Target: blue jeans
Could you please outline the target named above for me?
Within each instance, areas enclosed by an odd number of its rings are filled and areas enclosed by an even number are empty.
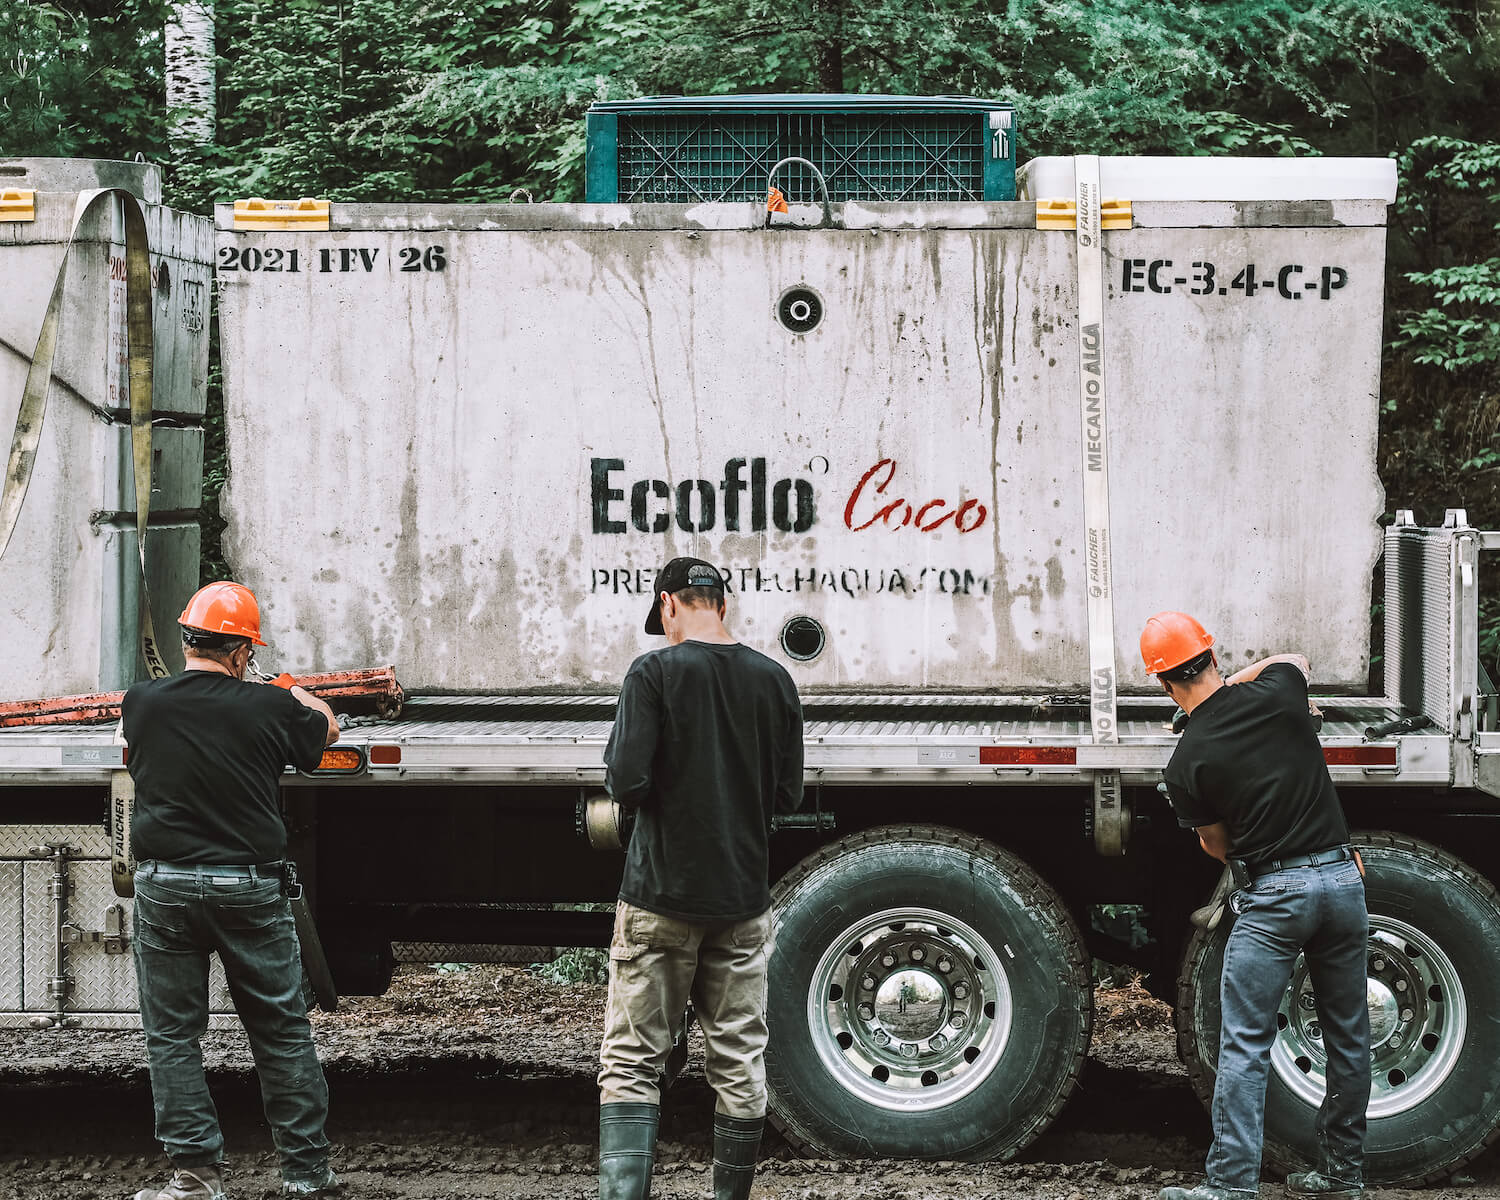
[[[283,1181],[291,1183],[316,1182],[326,1177],[330,1146],[324,1132],[328,1103],[327,1085],[314,1046],[303,1000],[300,949],[288,901],[282,896],[279,877],[247,866],[182,866],[143,861],[135,873],[134,950],[158,1137],[176,1167],[215,1165],[224,1158],[224,1141],[205,1077],[200,1040],[208,1025],[209,952],[218,952],[237,1013],[245,1029],[260,1080],[265,1114],[280,1158]]]
[[[1367,978],[1368,919],[1363,881],[1354,862],[1278,871],[1259,878],[1234,896],[1235,919],[1225,951],[1221,984],[1222,1025],[1217,1075],[1212,1110],[1214,1141],[1207,1159],[1207,1182],[1214,1187],[1254,1191],[1259,1184],[1270,1051],[1277,1032],[1277,1011],[1300,950],[1306,957],[1327,1057],[1325,1097],[1315,1118],[1320,1172],[1345,1182],[1361,1183],[1366,1114],[1371,1086]]]

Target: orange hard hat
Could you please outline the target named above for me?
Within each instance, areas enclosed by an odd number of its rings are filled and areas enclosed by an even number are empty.
[[[1214,639],[1196,619],[1185,613],[1173,611],[1163,611],[1149,618],[1140,637],[1140,651],[1148,674],[1156,675],[1182,665],[1213,647]]]
[[[247,638],[259,646],[267,644],[261,639],[258,604],[252,592],[241,584],[225,581],[206,585],[194,594],[178,619],[180,625],[196,630],[229,636]]]

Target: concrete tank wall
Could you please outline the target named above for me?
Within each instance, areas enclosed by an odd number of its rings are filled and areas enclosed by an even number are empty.
[[[720,564],[729,583],[732,629],[788,664],[803,687],[886,689],[1078,690],[1087,674],[1074,234],[1031,229],[1031,205],[850,206],[842,230],[761,230],[752,207],[339,207],[332,233],[232,233],[222,209],[218,237],[230,479],[223,500],[229,563],[261,596],[274,661],[293,670],[392,663],[410,688],[610,688],[651,640],[641,629],[655,566],[687,552]],[[1384,497],[1374,470],[1385,230],[1383,204],[1137,204],[1135,229],[1105,234],[1106,335],[1118,658],[1124,687],[1147,688],[1134,645],[1144,617],[1165,606],[1194,610],[1215,630],[1230,665],[1291,647],[1309,654],[1319,685],[1360,691],[1368,673],[1369,584]],[[827,647],[811,662],[792,662],[777,644],[784,624],[802,614],[826,627]],[[777,316],[786,291],[813,290],[824,314],[811,333],[791,333]]]
[[[128,685],[144,673],[138,655],[138,577],[134,525],[134,487],[125,367],[125,294],[119,269],[125,251],[121,217],[99,210],[81,232],[70,263],[54,380],[33,474],[17,528],[0,566],[0,700],[111,690]],[[147,542],[154,622],[172,665],[181,665],[174,638],[176,616],[197,582],[204,412],[206,388],[212,237],[209,221],[148,204],[146,213],[152,265],[155,366],[152,523]],[[0,431],[9,446],[30,359],[62,258],[77,193],[40,190],[32,223],[0,223],[0,400]],[[114,177],[75,163],[62,183],[79,186]],[[45,189],[50,180],[43,168],[59,160],[31,160],[27,185]]]

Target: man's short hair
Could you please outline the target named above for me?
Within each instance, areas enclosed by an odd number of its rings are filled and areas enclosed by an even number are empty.
[[[724,600],[725,593],[722,589],[709,586],[693,586],[673,593],[678,603],[686,607],[716,609]]]
[[[249,638],[195,629],[184,626],[180,628],[184,652],[222,662],[226,660],[239,648],[250,645]]]
[[[1185,682],[1197,677],[1213,665],[1213,655],[1211,650],[1206,650],[1188,661],[1170,669],[1159,673],[1159,678],[1174,683]]]

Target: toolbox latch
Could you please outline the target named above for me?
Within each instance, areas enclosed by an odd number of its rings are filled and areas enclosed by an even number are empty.
[[[124,911],[122,905],[116,904],[106,909],[103,930],[85,930],[71,922],[64,923],[60,931],[60,940],[64,945],[101,944],[107,954],[123,954],[129,949],[129,937],[126,931]]]

